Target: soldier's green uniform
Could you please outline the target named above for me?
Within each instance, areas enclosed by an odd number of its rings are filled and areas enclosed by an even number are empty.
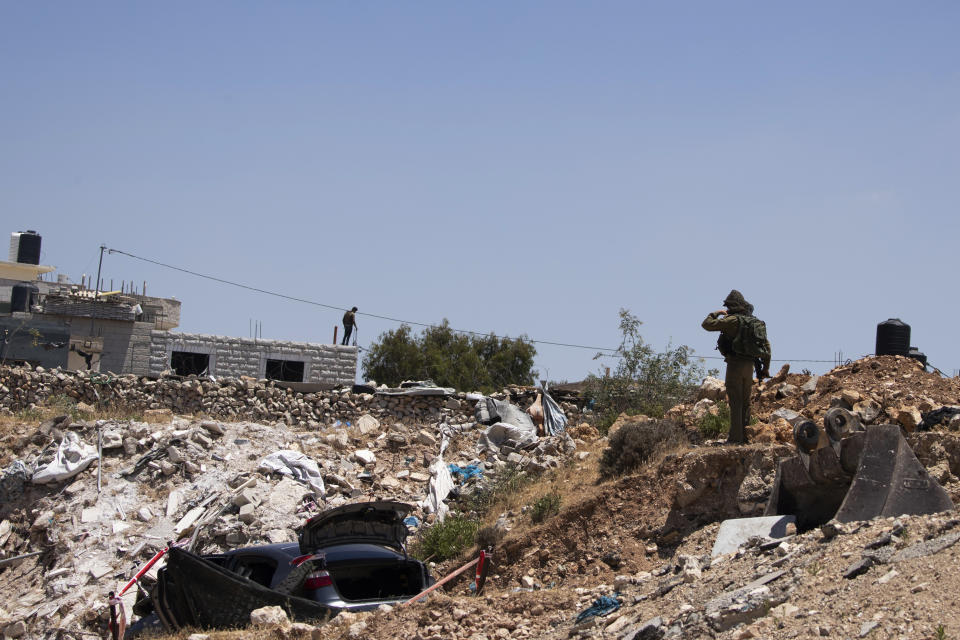
[[[728,443],[746,443],[745,428],[750,419],[750,398],[752,387],[755,357],[738,353],[730,346],[724,354],[727,365],[725,379],[726,389],[731,416]],[[727,345],[732,345],[741,330],[743,318],[752,316],[753,306],[747,302],[739,291],[733,289],[724,301],[728,313],[724,316],[719,312],[711,312],[702,323],[704,330],[721,332],[726,339]],[[770,352],[770,345],[764,334],[762,340],[765,354],[761,356],[763,376],[769,376]]]

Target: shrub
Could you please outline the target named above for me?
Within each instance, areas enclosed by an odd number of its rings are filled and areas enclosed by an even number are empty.
[[[718,410],[717,414],[706,413],[699,421],[697,427],[702,436],[707,439],[715,439],[727,433],[729,429],[730,419],[730,409],[727,403],[721,401],[716,404]]]
[[[644,341],[639,331],[641,321],[626,309],[620,309],[621,344],[613,355],[618,361],[613,375],[588,376],[584,392],[600,417],[598,427],[602,432],[611,425],[618,415],[625,412],[629,415],[642,414],[661,418],[667,410],[673,406],[691,399],[705,375],[715,375],[715,370],[705,370],[701,360],[694,357],[692,349],[684,345],[674,347],[671,343],[659,354]],[[609,357],[609,354],[597,354],[594,358]]]
[[[476,544],[482,549],[493,549],[503,538],[505,534],[502,529],[500,529],[495,526],[486,526],[479,529],[476,536]]]
[[[686,434],[680,426],[670,420],[660,419],[658,420],[626,423],[611,436],[608,448],[603,453],[599,464],[601,475],[606,478],[626,473],[642,465],[656,455],[687,443]]]
[[[553,492],[535,500],[530,511],[532,522],[537,523],[542,522],[550,516],[558,514],[561,501],[561,497],[559,493]]]
[[[538,373],[533,368],[536,351],[534,343],[524,336],[516,338],[500,337],[492,334],[484,336],[468,335],[452,329],[445,318],[441,324],[425,328],[420,334],[414,334],[409,325],[402,325],[397,329],[383,333],[367,348],[362,364],[364,378],[392,385],[411,379],[418,380],[430,379],[439,385],[458,389],[492,391],[508,384],[532,385]]]
[[[464,494],[458,502],[464,511],[474,511],[481,517],[488,513],[494,505],[518,493],[526,486],[533,482],[534,478],[524,473],[517,465],[509,464],[494,474],[488,483],[474,485],[474,489],[468,494]]]
[[[424,531],[421,538],[412,551],[413,555],[422,560],[430,559],[438,562],[456,557],[464,551],[474,545],[479,527],[479,523],[475,520],[461,516],[448,516],[444,521],[435,524]]]

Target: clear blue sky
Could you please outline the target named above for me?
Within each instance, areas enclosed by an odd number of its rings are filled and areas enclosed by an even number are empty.
[[[454,327],[602,347],[617,346],[617,311],[624,306],[641,318],[646,340],[660,349],[671,339],[712,357],[715,338],[699,326],[733,286],[744,293],[767,323],[776,359],[832,359],[838,350],[853,358],[873,351],[876,323],[898,316],[913,327],[913,344],[949,374],[960,367],[960,303],[956,294],[960,173],[960,4],[953,2],[485,2],[481,3],[319,2],[3,2],[0,8],[0,233],[36,228],[44,237],[44,260],[74,278],[95,272],[100,243],[153,259],[341,307],[428,323],[448,318]],[[183,300],[182,331],[246,335],[252,318],[262,322],[264,337],[327,342],[343,314],[237,290],[113,254],[104,260],[104,278],[148,281],[148,293]],[[552,379],[578,380],[599,367],[593,350],[540,346],[536,365]],[[396,324],[359,315],[359,342],[366,344]],[[794,363],[794,369],[828,370],[831,365]]]

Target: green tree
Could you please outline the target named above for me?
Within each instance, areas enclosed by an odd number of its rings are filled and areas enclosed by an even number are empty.
[[[441,324],[426,328],[417,336],[408,325],[381,334],[368,350],[362,364],[364,377],[394,386],[405,380],[430,379],[439,385],[465,390],[493,391],[509,384],[532,384],[537,373],[533,368],[536,350],[532,342],[525,337],[513,338],[501,338],[492,334],[485,336],[470,336],[454,331],[445,318]]]
[[[714,370],[706,371],[701,360],[694,357],[692,349],[684,345],[674,347],[670,342],[662,352],[657,352],[644,341],[640,333],[641,321],[626,308],[619,311],[620,321],[621,343],[613,357],[617,358],[617,364],[613,375],[588,376],[586,387],[587,397],[593,400],[595,409],[602,415],[601,426],[609,426],[620,413],[638,414],[642,413],[656,417],[662,417],[665,411],[676,404],[688,400],[706,375],[715,374]],[[606,354],[598,354],[595,358],[610,357]]]

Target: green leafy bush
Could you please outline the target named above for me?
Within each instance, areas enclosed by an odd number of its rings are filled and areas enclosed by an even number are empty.
[[[559,509],[561,502],[561,497],[559,493],[553,492],[535,500],[530,511],[531,518],[534,523],[539,523],[550,517],[559,513]]]
[[[600,472],[603,477],[610,477],[624,474],[639,467],[658,454],[688,443],[687,435],[681,427],[671,420],[659,419],[660,420],[627,422],[610,437],[609,446],[604,450],[599,463]]]
[[[362,363],[364,377],[394,386],[405,380],[433,380],[437,385],[466,390],[494,391],[510,384],[532,385],[537,374],[533,367],[536,349],[533,343],[523,336],[514,339],[506,337],[465,335],[452,329],[445,318],[442,324],[426,328],[417,336],[408,325],[383,333],[368,349]]]
[[[448,516],[444,521],[435,524],[425,529],[420,539],[413,547],[411,551],[414,556],[422,560],[430,559],[438,562],[456,557],[464,551],[474,545],[480,525],[478,521],[461,516]]]
[[[729,405],[725,402],[721,401],[716,404],[718,410],[717,415],[706,413],[699,421],[697,427],[702,436],[707,439],[715,439],[725,434],[729,431],[730,417],[730,410]]]
[[[694,357],[692,349],[684,345],[674,347],[671,343],[659,354],[644,341],[638,330],[642,322],[628,310],[620,309],[621,343],[613,357],[617,358],[617,365],[613,375],[589,376],[585,386],[585,394],[599,414],[598,428],[603,434],[622,412],[630,415],[643,414],[654,417],[662,417],[667,410],[676,404],[689,401],[705,376],[717,374],[716,370],[705,370],[701,360]],[[609,357],[609,354],[598,354],[594,358]]]

